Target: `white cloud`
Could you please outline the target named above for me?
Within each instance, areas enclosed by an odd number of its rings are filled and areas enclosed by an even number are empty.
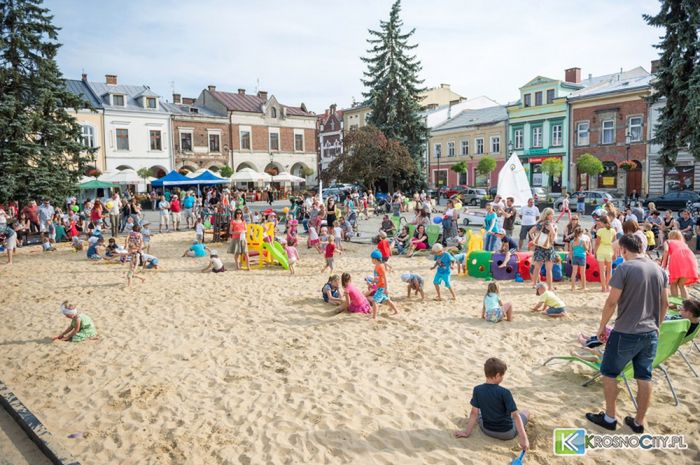
[[[55,23],[63,28],[59,39],[65,44],[59,53],[59,63],[66,77],[78,78],[83,68],[92,80],[101,80],[106,73],[116,73],[123,83],[146,84],[169,99],[173,80],[177,91],[187,96],[195,96],[210,83],[221,89],[234,91],[241,86],[254,93],[258,78],[261,86],[284,103],[296,105],[303,101],[318,113],[334,102],[346,107],[353,97],[360,100],[362,89],[360,79],[365,68],[359,57],[366,52],[367,28],[377,29],[380,20],[387,18],[392,0],[344,2],[322,1],[278,1],[235,2],[219,0],[163,2],[154,0],[93,3],[90,7],[78,0],[47,0],[46,5],[55,15]],[[641,13],[654,13],[660,4],[655,0],[521,1],[404,0],[402,15],[406,29],[415,27],[416,53],[424,65],[422,75],[428,87],[449,82],[454,90],[467,97],[487,95],[503,103],[518,98],[518,88],[536,75],[563,78],[563,69],[579,65],[585,74],[605,74],[641,65],[648,69],[650,60],[657,56],[652,46],[661,32],[644,24]]]

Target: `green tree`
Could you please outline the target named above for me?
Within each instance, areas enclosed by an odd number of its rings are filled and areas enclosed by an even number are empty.
[[[224,178],[229,178],[232,176],[234,172],[232,168],[227,164],[225,164],[219,171],[219,175]]]
[[[604,167],[602,161],[589,153],[585,153],[578,158],[576,162],[577,170],[578,174],[585,174],[589,177],[598,175],[604,171]]]
[[[137,170],[137,175],[146,182],[148,181],[148,178],[152,177],[152,170],[149,168],[143,167]]]
[[[665,103],[660,112],[653,142],[660,145],[660,164],[669,167],[675,165],[679,147],[690,146],[690,150],[696,159],[700,159],[700,61],[698,57],[700,50],[700,3],[696,0],[662,0],[660,12],[653,16],[644,14],[644,18],[649,25],[666,29],[660,41],[655,47],[661,51],[658,70],[652,85],[654,91],[648,99],[652,104],[664,100]]]
[[[53,18],[47,9],[41,7],[41,0],[6,0],[0,3],[0,171],[2,178],[0,185],[0,203],[13,199],[23,201],[40,198],[48,198],[57,202],[76,191],[79,178],[90,163],[92,152],[80,143],[80,127],[67,109],[79,110],[87,105],[83,99],[68,91],[55,60],[60,45],[57,41],[58,29],[52,23]]]
[[[407,172],[411,177],[402,182],[409,188],[416,188],[424,185],[423,153],[428,131],[420,114],[420,94],[425,90],[422,86],[423,81],[417,76],[421,69],[420,61],[410,52],[418,46],[408,42],[416,29],[402,33],[403,22],[399,16],[401,8],[400,0],[396,0],[392,6],[388,21],[380,21],[379,31],[370,30],[368,56],[361,59],[368,65],[362,81],[368,91],[362,94],[367,100],[371,109],[368,123],[378,128],[390,139],[396,140],[406,147],[411,156],[414,168]]]
[[[545,159],[541,164],[541,169],[542,173],[547,174],[550,178],[550,182],[552,177],[559,176],[563,173],[563,164],[561,158],[554,157],[550,157]]]
[[[301,173],[303,176],[303,177],[307,178],[313,175],[316,172],[312,169],[314,168],[306,167],[302,167],[301,172]]]
[[[453,165],[452,165],[450,169],[454,172],[461,175],[467,172],[467,167],[465,161],[461,161],[457,163]]]
[[[488,175],[495,170],[497,164],[495,159],[490,156],[485,156],[480,159],[477,165],[477,173],[484,175]]]

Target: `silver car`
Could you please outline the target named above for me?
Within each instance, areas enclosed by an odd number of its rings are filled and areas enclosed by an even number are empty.
[[[481,200],[485,198],[487,194],[485,189],[477,188],[465,188],[461,190],[450,198],[454,199],[459,197],[464,205],[471,205],[476,206],[480,204]]]

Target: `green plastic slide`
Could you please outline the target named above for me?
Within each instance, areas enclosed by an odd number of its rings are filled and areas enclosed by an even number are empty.
[[[286,270],[290,269],[289,268],[286,252],[284,248],[277,240],[272,243],[266,242],[263,243],[263,248],[268,251],[271,257],[276,261]]]

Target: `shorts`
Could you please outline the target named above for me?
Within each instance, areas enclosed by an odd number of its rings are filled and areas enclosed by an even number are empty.
[[[497,307],[495,308],[486,310],[485,315],[485,320],[491,322],[496,323],[500,321],[505,317],[505,313],[501,307]]]
[[[483,425],[483,420],[480,411],[478,417],[478,423],[480,428],[485,435],[498,439],[503,440],[509,440],[515,438],[518,434],[514,423],[510,431],[500,432],[493,431],[486,429]],[[523,425],[526,426],[528,421],[527,417],[523,413],[519,412]]]
[[[584,255],[583,257],[577,256],[572,256],[572,265],[575,266],[586,266],[586,258]]]
[[[229,244],[228,253],[237,254],[243,254],[247,253],[247,243],[245,239],[231,239]]]
[[[596,259],[599,261],[604,261],[611,262],[613,257],[613,253],[612,250],[599,250],[596,254]]]
[[[12,234],[14,235],[7,237],[6,242],[6,247],[8,250],[12,250],[16,249],[16,242],[17,238],[16,234]]]
[[[295,258],[292,258],[288,259],[288,264],[290,265],[294,265],[297,261],[297,259]]]
[[[152,259],[151,262],[150,260],[146,266],[147,269],[151,269],[157,266],[158,266],[158,259]]]
[[[215,273],[220,273],[225,271],[225,267],[221,267],[220,269],[216,270],[217,269],[212,269],[212,272]]]
[[[333,268],[334,259],[331,256],[330,258],[326,258],[325,260],[328,267]]]
[[[161,212],[160,217],[160,222],[161,224],[165,224],[167,225],[169,223],[170,217],[168,213],[166,212]]]
[[[373,301],[378,304],[391,300],[389,296],[385,294],[385,289],[383,288],[377,288],[375,292],[373,297]]]
[[[653,363],[656,353],[658,342],[658,335],[657,331],[634,334],[621,333],[613,330],[608,338],[601,365],[600,371],[603,376],[614,378],[620,375],[631,360],[634,371],[634,379],[646,381],[652,380]]]
[[[309,240],[308,243],[311,246],[315,246],[319,244],[320,244],[320,239],[316,239],[312,240]]]
[[[521,225],[521,227],[519,235],[519,239],[522,240],[527,240],[529,231],[535,226],[533,225]]]
[[[100,260],[103,258],[100,255],[96,254],[95,254],[87,258],[90,260]]]
[[[556,251],[552,248],[547,249],[537,246],[536,246],[534,251],[533,258],[533,262],[553,262],[556,256]]]
[[[506,236],[508,237],[512,237],[513,235],[513,228],[507,228],[506,230],[505,228]]]
[[[451,288],[450,278],[450,274],[446,273],[436,273],[434,279],[433,284],[436,285],[444,284],[445,287],[449,289]]]
[[[204,235],[202,234],[196,234],[195,236],[196,240],[200,243],[204,243]]]
[[[181,216],[180,212],[171,212],[173,222],[180,222],[181,220]]]
[[[184,211],[184,217],[186,220],[194,217],[193,210],[192,208],[185,208]]]
[[[48,232],[49,226],[49,222],[40,222],[40,229],[39,227],[40,233],[44,233]]]
[[[550,307],[544,312],[548,315],[559,315],[567,312],[565,307]]]

